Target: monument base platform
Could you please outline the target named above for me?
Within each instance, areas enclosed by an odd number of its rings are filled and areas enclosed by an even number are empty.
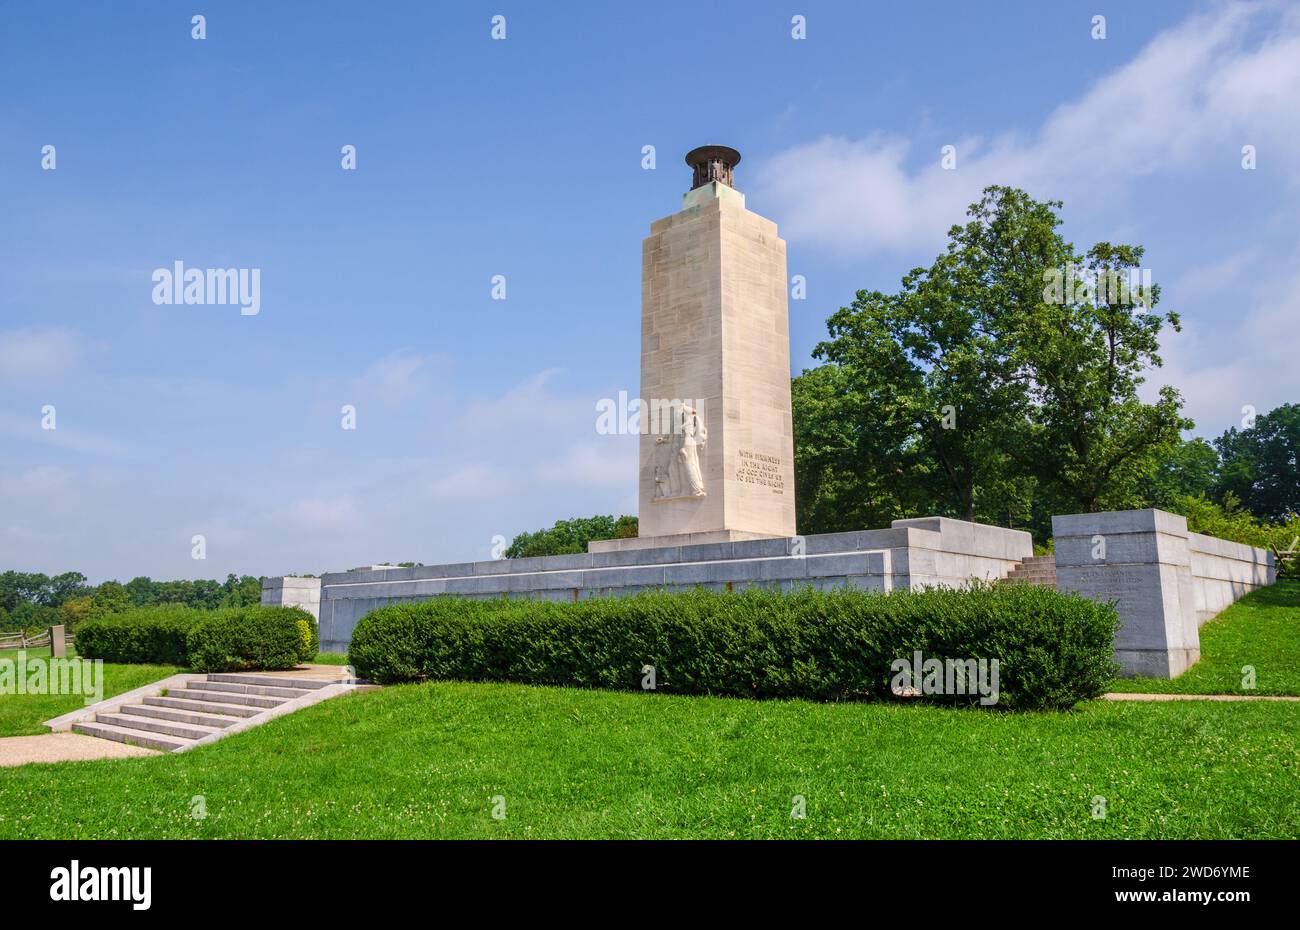
[[[719,530],[694,533],[685,533],[645,537],[632,537],[588,542],[588,553],[601,553],[625,551],[640,549],[713,544],[762,539],[783,538],[761,533],[733,530]]]
[[[573,601],[596,597],[623,596],[647,590],[738,590],[752,586],[791,590],[808,586],[820,589],[847,587],[884,591],[939,585],[964,586],[973,579],[998,580],[1033,552],[1030,533],[938,517],[895,522],[890,529],[788,537],[773,537],[675,545],[659,545],[610,551],[405,568],[381,568],[323,575],[320,579],[266,579],[262,603],[314,604],[315,591],[305,589],[319,585],[319,630],[322,651],[345,652],[355,626],[364,615],[383,606],[449,596],[480,599],[505,597]]]

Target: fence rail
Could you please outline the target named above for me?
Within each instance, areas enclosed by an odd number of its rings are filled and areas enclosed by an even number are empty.
[[[19,649],[48,647],[50,643],[50,631],[46,630],[38,634],[29,637],[24,632],[0,633],[0,650],[7,649]],[[69,634],[65,639],[65,643],[69,644],[73,643],[73,637]]]

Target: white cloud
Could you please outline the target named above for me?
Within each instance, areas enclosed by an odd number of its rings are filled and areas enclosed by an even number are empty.
[[[1231,290],[1240,294],[1239,286],[1244,272],[1252,265],[1260,262],[1260,256],[1256,250],[1243,250],[1206,265],[1194,267],[1181,275],[1174,284],[1177,293],[1183,297],[1221,294]]]
[[[73,473],[65,467],[50,465],[39,465],[25,470],[11,477],[0,474],[0,498],[25,498],[32,496],[49,498],[54,495],[66,494],[72,486]]]
[[[486,463],[473,463],[458,467],[444,473],[437,467],[433,468],[427,484],[428,495],[433,501],[443,503],[458,503],[491,500],[509,495],[519,483],[511,473],[502,468]]]
[[[536,466],[535,473],[540,484],[555,486],[569,486],[575,484],[591,487],[627,487],[633,485],[638,465],[638,439],[633,436],[600,435],[585,442],[574,443],[558,455],[543,458]]]
[[[1154,38],[1134,60],[1103,78],[1077,100],[1060,105],[1034,133],[950,140],[957,148],[957,169],[943,169],[939,151],[918,154],[909,139],[881,132],[859,140],[830,136],[781,152],[760,167],[755,192],[781,221],[785,236],[846,256],[940,246],[946,231],[987,184],[1000,183],[1023,187],[1033,195],[1065,199],[1073,208],[1114,210],[1115,196],[1141,177],[1199,167],[1206,163],[1237,164],[1242,144],[1256,145],[1263,168],[1284,163],[1300,151],[1300,10],[1277,13],[1275,6],[1235,4],[1198,15]],[[1259,38],[1272,17],[1273,32]],[[1104,188],[1107,198],[1091,196]]]
[[[356,380],[355,387],[362,397],[374,399],[387,406],[396,406],[430,392],[435,369],[448,361],[436,356],[420,354],[406,350],[401,350],[389,354],[377,361]]]
[[[290,506],[286,512],[287,522],[290,526],[307,531],[333,533],[355,528],[360,523],[360,515],[351,496],[345,495],[333,498],[319,497],[299,500]]]
[[[15,439],[47,445],[87,455],[117,457],[126,455],[129,450],[128,444],[115,438],[87,431],[81,427],[65,403],[62,411],[55,405],[55,429],[45,429],[42,425],[44,414],[40,408],[34,408],[27,417],[0,411],[0,434]]]
[[[77,331],[64,327],[26,328],[0,331],[0,379],[29,381],[57,378],[76,368],[89,351],[89,341]]]
[[[1300,401],[1300,366],[1296,362],[1295,324],[1300,320],[1300,249],[1285,260],[1286,271],[1228,288],[1221,298],[1226,318],[1209,325],[1193,320],[1185,322],[1182,333],[1166,332],[1161,344],[1165,367],[1151,374],[1143,393],[1149,400],[1161,383],[1177,385],[1185,400],[1185,412],[1196,421],[1198,434],[1212,436],[1239,422],[1243,407],[1250,404],[1261,414],[1283,403]]]

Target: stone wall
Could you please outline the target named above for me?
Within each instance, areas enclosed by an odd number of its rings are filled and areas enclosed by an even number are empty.
[[[753,585],[790,589],[807,585],[822,588],[849,586],[879,591],[944,584],[954,586],[969,584],[972,578],[992,581],[1003,577],[1033,550],[1029,533],[941,518],[897,521],[890,529],[555,556],[335,573],[321,577],[319,618],[322,650],[345,651],[355,625],[366,613],[386,605],[451,595],[475,598],[520,597],[561,600],[633,594],[648,589],[686,590],[697,586],[715,590],[734,590]],[[268,583],[262,600],[280,590]]]
[[[344,651],[360,618],[378,607],[448,595],[476,598],[521,597],[561,600],[626,595],[649,589],[738,589],[752,585],[790,589],[806,585],[822,588],[848,586],[880,591],[1001,580],[1032,553],[1032,540],[1026,532],[938,517],[895,521],[889,529],[595,552],[542,558],[485,561],[409,568],[380,567],[313,578],[270,578],[263,583],[262,603],[302,606],[319,619],[322,650]],[[1276,580],[1273,556],[1264,550],[1188,532],[1184,517],[1152,509],[1053,517],[1057,588],[1116,603],[1122,623],[1116,639],[1116,657],[1127,674],[1175,677],[1200,658],[1199,626],[1243,595]]]
[[[1245,594],[1276,581],[1276,570],[1272,553],[1266,550],[1197,533],[1189,533],[1190,566],[1193,582],[1194,605],[1199,627]]]
[[[1121,624],[1116,640],[1116,658],[1126,674],[1174,678],[1200,659],[1199,626],[1247,592],[1274,582],[1276,575],[1271,552],[1189,532],[1184,517],[1154,509],[1053,516],[1057,589],[1079,593],[1094,599],[1116,602]]]

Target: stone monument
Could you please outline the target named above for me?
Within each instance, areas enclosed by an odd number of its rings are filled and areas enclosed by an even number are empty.
[[[739,152],[723,146],[703,146],[686,155],[694,180],[679,212],[654,222],[643,246],[638,538],[591,542],[586,553],[403,567],[382,565],[312,578],[274,577],[263,581],[262,604],[299,605],[319,618],[322,649],[344,651],[360,618],[380,607],[441,597],[581,600],[657,590],[736,590],[752,586],[790,590],[850,587],[882,592],[1022,577],[1034,582],[1032,537],[1028,532],[936,516],[894,520],[890,528],[796,536],[785,245],[774,223],[746,209],[744,196],[733,187]],[[1271,553],[1189,532],[1184,518],[1149,510],[1053,517],[1056,552],[1051,585],[1117,604],[1121,623],[1115,654],[1127,672],[1171,677],[1199,658],[1198,626],[1244,594],[1276,578]]]
[[[786,260],[786,246],[773,222],[745,208],[745,196],[732,186],[740,153],[726,146],[710,145],[692,150],[685,158],[693,171],[693,184],[679,212],[652,223],[650,236],[643,241],[640,399],[639,538],[591,542],[591,552],[791,536],[795,534],[795,515]]]

